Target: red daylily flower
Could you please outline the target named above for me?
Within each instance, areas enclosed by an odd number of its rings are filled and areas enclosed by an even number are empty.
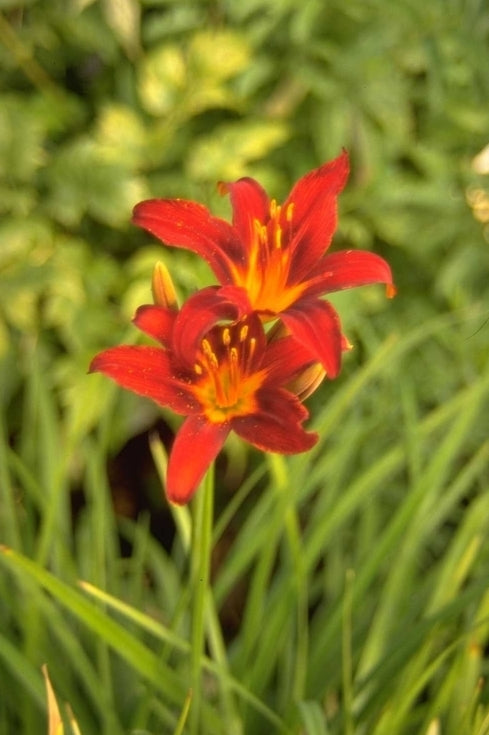
[[[344,151],[339,157],[308,173],[296,183],[282,206],[271,200],[258,182],[251,178],[243,178],[233,183],[220,184],[221,193],[229,193],[233,212],[232,224],[214,216],[200,203],[179,199],[155,199],[142,202],[134,208],[133,222],[149,231],[168,245],[188,249],[203,257],[212,268],[220,284],[226,288],[226,298],[237,303],[248,300],[247,312],[257,311],[264,320],[279,316],[292,334],[324,369],[330,378],[338,375],[344,343],[338,316],[330,303],[320,298],[327,293],[372,283],[385,283],[389,297],[395,293],[390,267],[382,257],[370,252],[349,250],[327,254],[337,223],[337,197],[345,185],[349,170],[348,155]]]
[[[299,379],[302,372],[310,383],[311,357],[291,335],[268,341],[258,314],[252,313],[236,321],[239,311],[230,301],[216,296],[215,289],[209,288],[197,293],[179,310],[157,304],[140,307],[134,319],[136,326],[160,342],[161,347],[143,346],[118,346],[103,351],[93,359],[89,370],[104,373],[125,388],[152,399],[157,403],[187,417],[176,436],[169,458],[167,477],[167,494],[170,501],[180,504],[188,502],[231,431],[261,450],[286,454],[307,451],[317,442],[317,434],[305,431],[302,424],[309,414],[297,396],[304,388]],[[196,323],[195,314],[204,314],[203,319]],[[222,319],[235,319],[224,325]],[[293,386],[294,394],[286,385]]]

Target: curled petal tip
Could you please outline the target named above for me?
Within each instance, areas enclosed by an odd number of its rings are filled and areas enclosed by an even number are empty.
[[[190,493],[186,493],[185,495],[173,494],[169,494],[167,490],[166,497],[168,502],[172,505],[176,507],[180,507],[185,505],[189,503],[195,493],[195,489]]]

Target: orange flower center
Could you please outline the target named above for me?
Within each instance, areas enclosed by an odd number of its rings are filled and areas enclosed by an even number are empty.
[[[253,371],[253,360],[256,349],[256,337],[250,336],[248,324],[242,322],[236,325],[215,328],[202,340],[197,360],[194,366],[196,378],[193,388],[193,392],[203,408],[203,412],[211,423],[222,423],[236,416],[250,415],[256,408],[255,394],[265,378],[263,371]]]
[[[256,219],[253,222],[253,229],[248,263],[246,269],[237,273],[237,284],[242,286],[247,290],[252,305],[255,311],[277,313],[282,312],[300,296],[304,288],[302,284],[288,284],[291,264],[291,253],[288,246],[291,239],[291,232],[294,204],[289,202],[283,214],[282,207],[272,200],[270,204],[270,217],[266,225]]]

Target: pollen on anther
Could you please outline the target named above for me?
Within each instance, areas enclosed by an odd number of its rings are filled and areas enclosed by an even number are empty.
[[[280,250],[282,246],[282,230],[280,226],[277,226],[275,232],[275,246],[277,250]]]
[[[222,340],[224,345],[227,346],[230,344],[231,340],[230,332],[229,328],[225,327],[223,331],[222,336]]]
[[[249,326],[246,324],[242,326],[240,330],[239,337],[240,342],[243,342],[246,338],[249,330]]]
[[[294,206],[294,202],[290,202],[287,206],[286,211],[286,219],[287,223],[292,221]]]
[[[207,339],[203,339],[201,344],[202,348],[203,351],[206,356],[208,356],[212,354],[212,349],[210,343]]]
[[[201,365],[199,363],[195,363],[194,366],[194,372],[199,376],[203,374],[203,370]]]

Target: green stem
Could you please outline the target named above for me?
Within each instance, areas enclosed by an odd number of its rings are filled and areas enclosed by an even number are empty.
[[[205,638],[205,617],[210,575],[210,568],[212,545],[213,508],[214,490],[214,469],[212,465],[208,471],[202,486],[197,493],[194,500],[194,520],[192,526],[191,571],[192,616],[191,621],[191,673],[192,703],[190,715],[190,735],[197,735],[199,729],[203,696],[202,691],[202,662],[204,654]]]

